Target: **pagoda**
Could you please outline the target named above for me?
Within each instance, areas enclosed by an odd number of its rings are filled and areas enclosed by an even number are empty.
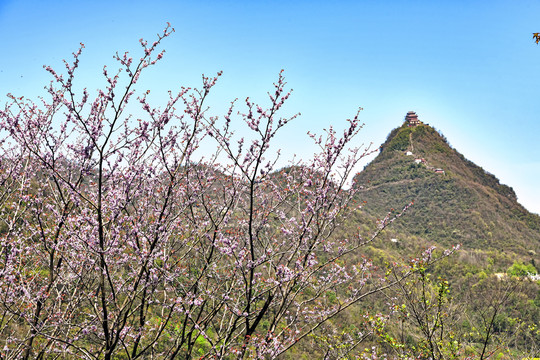
[[[420,124],[421,123],[419,119],[418,120],[418,115],[413,111],[409,111],[406,115],[404,120],[408,122],[408,126],[416,126]]]

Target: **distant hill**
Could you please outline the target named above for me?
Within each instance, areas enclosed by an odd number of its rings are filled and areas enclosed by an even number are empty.
[[[381,148],[378,156],[355,177],[355,186],[359,187],[358,200],[365,203],[363,210],[367,215],[380,216],[392,209],[400,210],[407,204],[414,201],[414,205],[392,227],[393,236],[410,238],[448,246],[461,243],[466,251],[476,249],[488,252],[506,252],[539,263],[540,245],[540,216],[529,212],[517,202],[516,194],[511,187],[501,184],[497,178],[469,160],[450,146],[446,138],[432,127],[422,123],[413,126],[406,120],[403,125],[391,131]]]

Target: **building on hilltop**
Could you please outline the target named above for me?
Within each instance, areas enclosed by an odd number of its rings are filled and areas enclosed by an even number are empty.
[[[413,111],[409,111],[405,117],[405,121],[408,122],[408,126],[416,126],[420,124],[421,123],[419,119],[418,120],[418,115]]]

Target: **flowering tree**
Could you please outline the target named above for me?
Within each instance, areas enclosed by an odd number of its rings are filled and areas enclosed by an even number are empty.
[[[135,86],[143,72],[162,58],[161,42],[174,31],[169,25],[153,44],[140,40],[144,55],[135,62],[127,53],[115,56],[120,69],[111,75],[105,66],[102,73],[109,84],[92,98],[86,88],[78,94],[73,86],[83,44],[62,74],[46,66],[54,79],[47,88],[50,99],[36,103],[9,95],[11,100],[0,113],[1,154],[0,159],[1,242],[0,277],[0,347],[1,359],[58,358],[113,359],[215,357],[221,358],[276,357],[354,303],[401,280],[379,281],[369,260],[346,264],[340,259],[374,239],[393,218],[386,215],[371,238],[332,236],[342,219],[356,210],[353,200],[356,190],[344,187],[356,162],[370,151],[348,146],[361,127],[356,114],[341,137],[331,127],[324,136],[310,136],[321,149],[310,161],[298,162],[280,171],[273,171],[279,153],[270,153],[269,146],[276,133],[292,119],[278,116],[281,108],[290,95],[281,72],[270,94],[267,108],[245,99],[245,110],[237,113],[234,100],[224,117],[210,116],[205,102],[218,77],[203,77],[202,90],[183,88],[176,94],[170,92],[166,106],[152,107],[145,92],[135,96]],[[236,138],[232,130],[242,120],[251,131],[252,138]],[[197,155],[197,148],[214,141],[215,154],[205,159]],[[145,119],[133,119],[126,108],[139,102]]]

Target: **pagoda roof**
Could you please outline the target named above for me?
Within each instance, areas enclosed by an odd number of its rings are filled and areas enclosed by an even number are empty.
[[[408,111],[405,117],[405,121],[409,122],[410,125],[416,125],[420,123],[420,119],[419,121],[418,116],[414,111]]]

